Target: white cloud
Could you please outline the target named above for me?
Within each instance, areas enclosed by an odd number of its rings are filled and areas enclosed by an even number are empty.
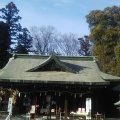
[[[48,10],[48,8],[46,7],[41,7],[42,10]]]
[[[62,6],[63,8],[63,4],[62,4],[58,2],[59,3],[54,3],[54,6]]]
[[[74,1],[72,0],[59,0],[60,2],[65,3],[72,3]]]
[[[56,5],[60,5],[73,3],[75,1],[73,0],[53,0]]]

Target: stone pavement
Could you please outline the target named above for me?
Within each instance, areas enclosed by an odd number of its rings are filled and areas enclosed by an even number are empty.
[[[11,116],[11,119],[10,120],[30,120],[29,117],[27,117],[24,115]],[[36,116],[36,120],[48,120],[41,116]],[[7,115],[0,115],[0,120],[5,120],[7,116]],[[105,118],[104,120],[120,120],[120,118]],[[60,120],[60,118],[55,118],[55,117],[51,118],[51,120]],[[91,120],[97,120],[95,118],[92,118]],[[74,119],[75,120],[75,119]],[[78,120],[78,119],[77,120]],[[82,119],[81,119],[82,120]],[[103,120],[103,119],[102,120]]]
[[[11,115],[10,120],[30,120],[30,118],[28,116],[24,115],[18,115],[14,116],[12,116]],[[8,115],[0,115],[0,120],[5,120],[7,116]],[[36,120],[46,120],[41,117],[43,116],[36,116]],[[55,119],[54,118],[54,120],[55,120]]]

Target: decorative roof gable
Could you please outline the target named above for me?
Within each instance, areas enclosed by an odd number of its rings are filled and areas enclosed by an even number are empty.
[[[58,57],[54,55],[51,55],[48,59],[39,65],[31,69],[27,70],[27,72],[32,72],[47,71],[58,71],[69,72],[76,73],[78,72],[74,70],[65,65],[64,62],[60,61]]]

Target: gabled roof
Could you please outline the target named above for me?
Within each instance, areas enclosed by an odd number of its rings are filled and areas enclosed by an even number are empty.
[[[31,69],[27,70],[27,72],[31,72],[42,71],[60,71],[69,72],[76,73],[78,72],[74,70],[64,64],[64,62],[60,61],[58,57],[52,54],[51,56],[50,54],[50,57],[42,63],[39,63],[41,64]]]
[[[15,54],[9,61],[7,65],[2,69],[0,71],[0,81],[7,82],[14,82],[41,83],[68,84],[72,84],[91,85],[108,85],[111,81],[114,82],[120,82],[120,77],[115,76],[111,75],[101,72],[96,62],[96,61],[95,57],[92,56],[88,57],[84,56],[85,57],[79,57],[63,56],[51,55],[51,56],[31,55],[25,55]]]

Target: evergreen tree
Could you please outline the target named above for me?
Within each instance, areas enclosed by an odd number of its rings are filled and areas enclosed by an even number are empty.
[[[6,64],[9,58],[9,54],[10,55],[7,50],[9,49],[9,39],[8,26],[7,24],[1,21],[0,22],[0,68],[4,67]]]
[[[110,7],[108,7],[103,10],[94,10],[89,13],[90,14],[86,16],[87,20],[87,21],[89,24],[90,30],[91,32],[89,38],[94,44],[92,52],[92,55],[98,56],[99,64],[101,68],[104,72],[112,74],[116,74],[116,59],[115,48],[118,44],[120,41],[120,7],[114,6]],[[120,74],[119,75],[120,77]]]
[[[118,43],[118,45],[114,48],[115,54],[116,63],[116,67],[115,71],[116,75],[120,76],[120,43]]]
[[[32,42],[32,38],[28,29],[27,28],[23,28],[21,32],[20,34],[19,32],[19,38],[18,36],[19,40],[18,38],[18,43],[16,47],[16,51],[14,52],[21,54],[29,54],[27,53],[31,52]]]
[[[13,45],[16,43],[17,37],[18,32],[21,30],[21,26],[19,22],[19,20],[22,18],[18,15],[19,11],[16,6],[13,2],[11,2],[4,8],[0,9],[0,12],[2,12],[2,16],[0,16],[0,18],[2,18],[5,22],[6,23],[8,24],[8,29],[10,38],[9,36],[9,39],[10,47],[9,51],[11,52],[15,51],[13,50],[11,45],[15,46]]]

